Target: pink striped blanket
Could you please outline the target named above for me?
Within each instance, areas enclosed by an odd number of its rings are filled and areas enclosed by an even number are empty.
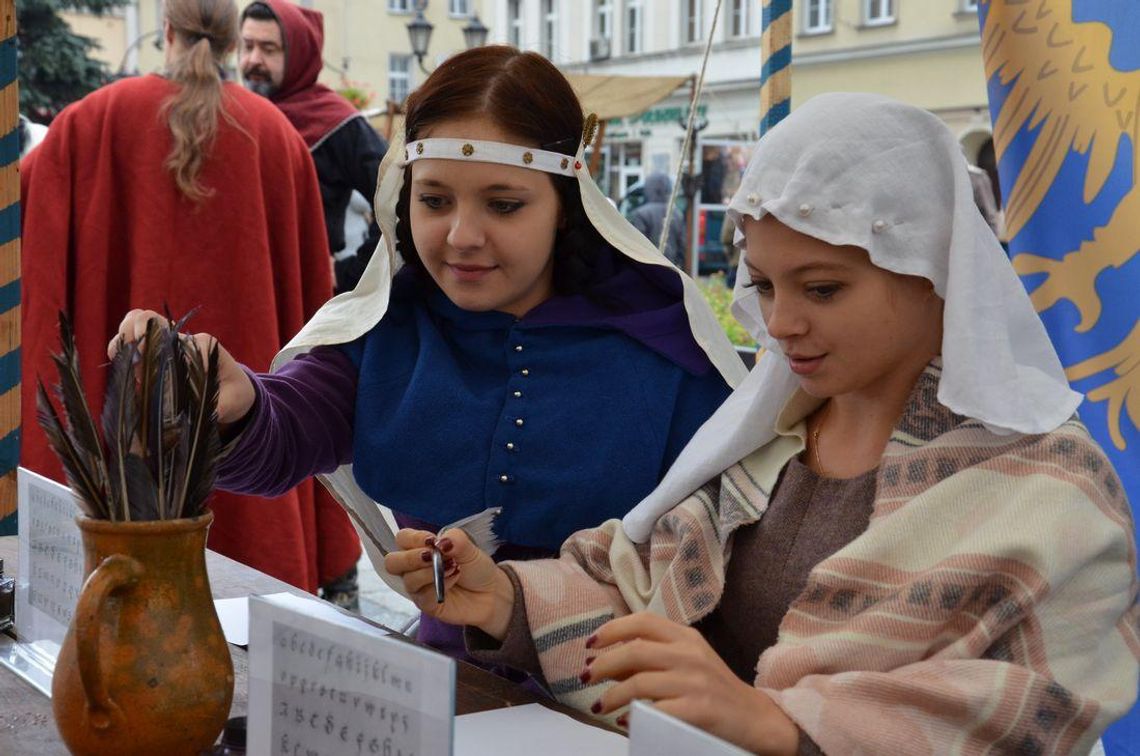
[[[1136,699],[1140,651],[1140,610],[1131,514],[1117,476],[1103,453],[1076,418],[1049,434],[997,436],[975,421],[955,415],[936,401],[939,368],[932,364],[921,377],[879,464],[874,512],[866,532],[814,568],[781,624],[778,642],[757,659],[755,683],[828,753],[1086,753],[1107,725],[1124,714]],[[546,678],[560,699],[585,710],[602,690],[577,681],[587,654],[583,641],[608,618],[646,609],[690,625],[708,613],[720,599],[735,530],[762,517],[781,468],[804,448],[802,421],[815,401],[799,393],[781,416],[779,437],[728,470],[659,519],[647,544],[631,543],[616,520],[570,537],[559,559],[511,564],[522,585],[528,621]]]

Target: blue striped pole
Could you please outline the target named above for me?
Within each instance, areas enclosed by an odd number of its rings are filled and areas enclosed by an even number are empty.
[[[16,534],[16,471],[19,459],[20,400],[20,301],[19,210],[20,190],[18,168],[19,162],[16,12],[13,0],[0,0],[0,21],[3,25],[0,41],[0,535]]]
[[[761,54],[763,62],[761,73],[761,112],[759,134],[763,135],[790,112],[792,40],[792,0],[762,0],[762,23]]]

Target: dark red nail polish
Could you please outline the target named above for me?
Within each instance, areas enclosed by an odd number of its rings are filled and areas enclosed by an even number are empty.
[[[443,553],[447,553],[451,551],[454,545],[450,538],[441,538],[438,542],[437,546]]]
[[[585,643],[586,648],[592,648],[596,644],[597,640],[597,634],[593,634],[587,639]]]
[[[590,665],[594,661],[596,657],[592,656],[588,656],[585,661],[586,665]]]
[[[579,674],[579,679],[584,686],[589,683],[591,676],[591,672],[588,668]]]
[[[616,723],[619,727],[624,728],[628,728],[628,715],[624,714],[616,718]]]
[[[595,701],[591,707],[591,712],[595,714],[599,714],[602,710],[602,705],[599,699],[598,701]]]
[[[425,546],[430,548],[435,545],[436,540],[434,536],[428,536],[425,540]]]
[[[432,562],[432,552],[429,550],[425,550],[421,552],[421,557],[422,561],[427,562]]]

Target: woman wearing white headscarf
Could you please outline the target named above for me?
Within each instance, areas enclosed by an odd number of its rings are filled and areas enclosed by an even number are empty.
[[[433,605],[422,559],[426,533],[403,530],[386,564],[424,608],[446,621],[468,624],[468,647],[539,672],[562,700],[602,715],[618,715],[636,697],[737,744],[760,753],[1084,752],[1136,700],[1138,637],[1136,554],[1130,510],[1110,463],[1073,413],[1079,402],[1017,277],[974,204],[965,164],[953,137],[935,116],[916,108],[872,95],[834,94],[805,103],[761,141],[728,212],[746,249],[736,288],[735,313],[770,351],[693,439],[658,488],[625,518],[570,537],[559,560],[492,565],[459,530],[447,533],[451,573],[447,602]]]

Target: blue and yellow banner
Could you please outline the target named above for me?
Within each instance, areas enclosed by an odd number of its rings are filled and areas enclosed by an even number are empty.
[[[792,0],[762,0],[762,22],[761,53],[763,62],[761,73],[761,113],[759,131],[761,137],[772,127],[789,114],[791,105],[792,20],[793,16]]]
[[[1115,0],[983,0],[979,5],[982,44],[1010,256],[1057,348],[1072,386],[1087,396],[1079,415],[1111,458],[1127,490],[1134,513],[1140,505],[1140,254],[1140,43],[1140,2]],[[1140,756],[1140,711],[1139,707],[1107,733],[1103,741],[1109,756]]]
[[[0,35],[0,535],[14,535],[16,531],[16,472],[19,454],[20,403],[20,369],[19,192],[18,163],[19,159],[17,62],[15,12],[12,0],[0,0],[0,21],[3,25]]]

